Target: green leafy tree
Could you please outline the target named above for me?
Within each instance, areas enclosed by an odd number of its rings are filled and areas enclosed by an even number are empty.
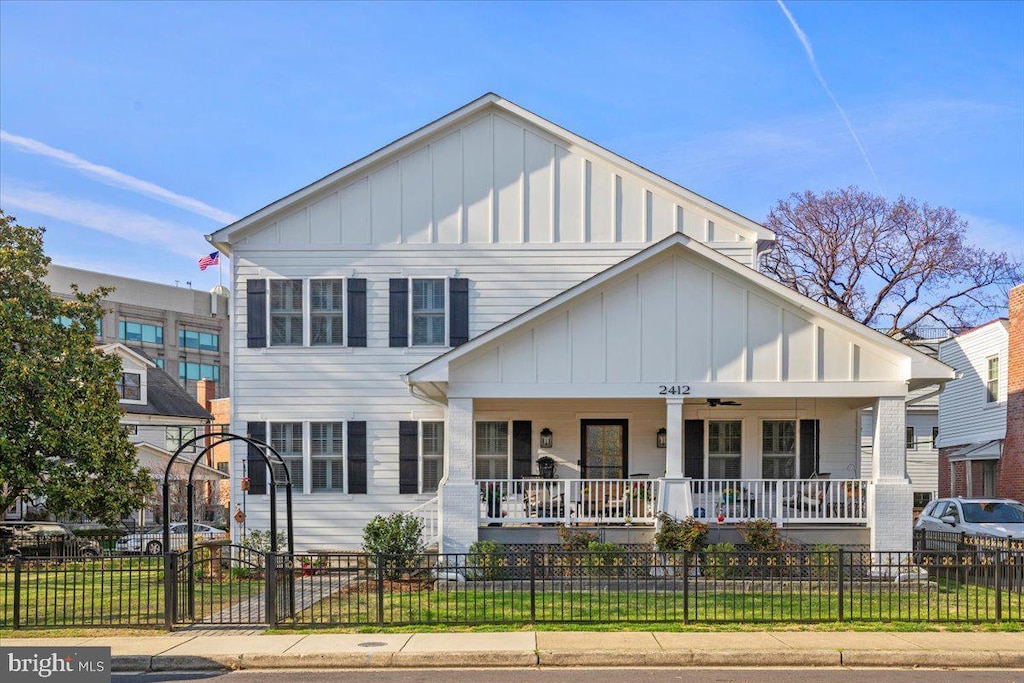
[[[82,293],[75,288],[73,300],[67,301],[53,295],[43,280],[50,262],[43,249],[43,229],[21,226],[0,210],[0,510],[5,510],[19,498],[44,502],[47,509],[54,514],[79,513],[110,524],[140,507],[153,484],[147,471],[138,469],[135,449],[120,424],[122,415],[117,387],[122,372],[118,356],[105,354],[95,346],[96,321],[102,314],[100,299],[111,290]]]

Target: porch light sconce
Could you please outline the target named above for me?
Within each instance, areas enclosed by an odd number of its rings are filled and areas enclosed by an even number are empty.
[[[548,428],[546,427],[541,430],[540,435],[540,448],[553,448],[553,432]]]
[[[656,441],[656,447],[662,449],[667,447],[667,431],[664,427],[657,430]]]

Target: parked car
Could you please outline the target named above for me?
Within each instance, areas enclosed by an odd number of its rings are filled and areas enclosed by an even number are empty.
[[[131,533],[119,538],[115,545],[115,552],[122,553],[144,553],[152,555],[161,554],[163,550],[163,527],[161,525],[148,528],[140,532]],[[172,523],[170,527],[170,535],[171,548],[176,550],[188,546],[188,525],[184,523]],[[228,535],[225,530],[196,522],[193,526],[194,537],[199,540],[211,540],[224,538]]]
[[[1,522],[0,527],[0,548],[4,555],[19,555],[25,557],[71,557],[82,556],[95,557],[103,554],[99,544],[89,539],[77,537],[71,529],[63,524],[52,522]]]
[[[999,539],[1024,539],[1024,504],[1012,499],[982,498],[940,498],[929,503],[919,516],[914,528],[925,532],[922,550],[953,550],[957,542],[953,536],[942,537],[942,533],[963,534],[969,537]]]

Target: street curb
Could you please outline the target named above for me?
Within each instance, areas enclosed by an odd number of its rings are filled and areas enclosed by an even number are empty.
[[[239,663],[239,669],[380,669],[393,667],[393,652],[316,652],[312,653],[256,654],[243,655]]]
[[[535,667],[539,663],[536,651],[465,651],[444,653],[440,652],[406,652],[400,651],[393,654],[392,663],[395,668],[456,668],[491,667],[498,668],[521,667]]]
[[[149,670],[154,672],[232,670],[239,668],[242,655],[214,655],[153,655]]]
[[[917,667],[940,668],[1018,668],[1024,665],[1024,653],[1018,652],[986,651],[964,651],[954,652],[931,650],[910,651],[898,650],[893,651],[879,650],[847,650],[842,652],[842,665],[852,667]]]

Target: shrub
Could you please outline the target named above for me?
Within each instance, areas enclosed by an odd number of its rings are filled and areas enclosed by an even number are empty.
[[[747,523],[740,526],[740,531],[745,542],[752,550],[762,552],[784,550],[786,542],[779,530],[771,520],[765,519],[759,519]]]
[[[470,559],[471,573],[470,578],[485,580],[502,580],[508,578],[508,559],[504,553],[504,547],[501,543],[494,541],[475,541],[470,548]]]
[[[738,561],[735,544],[726,542],[707,545],[704,556],[703,574],[709,578],[718,579],[732,578],[737,573],[736,568]]]
[[[244,549],[262,553],[267,553],[271,552],[271,532],[268,530],[252,529],[242,536],[240,544]],[[277,537],[277,546],[280,551],[286,550],[287,540],[285,532],[279,530],[276,535]]]
[[[598,541],[598,536],[596,533],[579,530],[575,528],[566,526],[562,526],[558,528],[558,533],[563,550],[568,551],[582,551],[587,550],[590,544]]]
[[[422,536],[423,525],[420,519],[400,513],[394,513],[387,516],[376,515],[364,528],[363,550],[370,555],[383,555],[382,562],[385,578],[398,581],[415,564],[416,556],[424,552],[424,544]]]
[[[660,552],[677,552],[681,551],[702,552],[707,545],[708,531],[708,526],[692,517],[687,517],[681,521],[677,520],[666,513],[662,513],[658,516],[659,528],[654,537],[655,549]]]
[[[600,542],[595,540],[588,543],[585,559],[585,565],[590,576],[616,576],[620,568],[624,566],[625,549],[616,543]]]

